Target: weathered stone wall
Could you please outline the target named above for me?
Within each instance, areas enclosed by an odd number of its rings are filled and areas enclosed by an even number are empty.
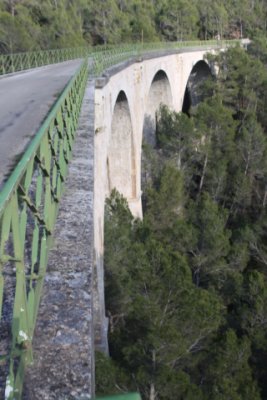
[[[66,184],[66,191],[62,199],[54,235],[55,239],[53,248],[49,256],[49,261],[34,338],[34,363],[27,371],[24,388],[24,400],[53,400],[90,399],[94,390],[94,345],[92,301],[93,291],[93,216],[94,122],[94,82],[88,82],[83,103],[73,155]]]

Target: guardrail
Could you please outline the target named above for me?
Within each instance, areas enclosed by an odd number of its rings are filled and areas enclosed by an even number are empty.
[[[20,71],[38,67],[46,65],[53,64],[73,59],[81,58],[85,58],[86,54],[86,48],[81,47],[79,48],[72,48],[53,50],[49,50],[30,52],[19,53],[2,55],[0,53],[0,75],[3,75]]]
[[[192,41],[170,42],[125,44],[118,46],[113,46],[83,47],[30,52],[2,55],[0,53],[0,75],[3,75],[42,66],[79,58],[92,57],[94,61],[93,64],[93,75],[99,75],[106,68],[119,62],[126,60],[130,57],[136,56],[153,51],[162,50],[173,50],[200,46],[209,47],[215,46],[228,47],[242,42],[238,40],[211,40],[207,41]]]
[[[4,355],[0,345],[0,382],[7,375],[5,394],[5,399],[19,399],[22,391],[23,375],[25,366],[32,358],[32,350],[31,346],[43,282],[46,270],[48,251],[51,246],[52,234],[67,172],[67,167],[70,159],[84,91],[88,73],[87,61],[85,61],[63,92],[54,106],[0,193],[0,342],[5,344],[5,349],[9,349],[9,353]]]
[[[99,397],[95,400],[141,400],[141,398],[139,394],[137,393],[132,393],[128,394],[116,395],[103,397]]]
[[[115,46],[101,51],[95,51],[89,54],[92,58],[93,71],[89,72],[94,76],[99,76],[108,68],[119,63],[135,57],[140,57],[145,54],[152,54],[161,51],[176,51],[182,49],[208,48],[206,49],[222,48],[238,45],[243,43],[239,40],[210,40],[208,41],[193,41],[171,42],[147,43],[131,45],[119,47]]]
[[[47,263],[48,253],[52,240],[52,233],[66,176],[85,87],[88,75],[88,60],[85,60],[54,106],[1,191],[0,196],[0,398],[2,387],[5,387],[5,400],[21,399],[25,366],[32,360],[32,340]],[[0,75],[31,68],[73,59],[90,57],[91,74],[98,76],[108,67],[133,57],[161,50],[174,50],[201,47],[209,48],[233,46],[240,41],[193,41],[195,42],[155,43],[118,46],[113,46],[103,49],[95,48],[93,53],[91,48],[66,49],[7,55],[0,55]],[[129,399],[138,399],[137,395],[132,395]]]

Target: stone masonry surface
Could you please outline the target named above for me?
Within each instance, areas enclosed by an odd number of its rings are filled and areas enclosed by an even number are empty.
[[[94,81],[88,81],[82,108],[73,155],[66,184],[66,190],[61,203],[54,234],[54,245],[50,253],[48,267],[34,337],[33,349],[34,353],[34,364],[27,368],[23,398],[25,400],[73,400],[90,399],[94,390],[94,371],[92,306],[93,264],[93,218],[94,144]]]

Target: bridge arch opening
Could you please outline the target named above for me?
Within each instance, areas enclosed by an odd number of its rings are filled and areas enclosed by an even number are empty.
[[[210,67],[206,61],[200,59],[194,66],[189,76],[186,87],[184,97],[182,108],[182,112],[186,113],[186,114],[190,115],[190,110],[203,100],[203,95],[202,86],[205,80],[212,76],[212,73]]]
[[[159,70],[155,75],[152,81],[149,91],[145,112],[143,126],[143,142],[153,146],[155,146],[156,140],[156,114],[159,109],[161,104],[166,105],[171,108],[173,104],[173,102],[170,83],[166,73],[162,70]]]
[[[130,199],[136,197],[136,172],[135,151],[133,137],[133,131],[129,105],[128,100],[124,91],[121,91],[117,97],[113,112],[111,128],[111,134],[107,159],[108,189],[110,192],[115,187],[125,198]]]
[[[167,74],[163,70],[159,70],[154,76],[149,89],[145,111],[144,115],[143,126],[143,143],[141,155],[141,187],[144,191],[146,187],[151,182],[152,170],[151,171],[152,165],[149,156],[149,147],[156,148],[156,137],[157,117],[157,113],[161,105],[165,105],[172,109],[173,105],[173,101],[170,83]],[[144,206],[145,200],[145,195],[142,195],[142,202]]]

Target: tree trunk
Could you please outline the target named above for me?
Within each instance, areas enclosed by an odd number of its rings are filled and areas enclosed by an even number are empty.
[[[154,383],[151,383],[150,386],[150,391],[149,400],[156,400],[156,394],[155,387]],[[156,351],[154,350],[152,350],[152,365],[153,371],[155,371],[156,355]]]
[[[199,186],[199,194],[201,191],[203,186],[206,170],[208,159],[207,153],[205,156],[205,159],[203,167],[202,174]]]
[[[263,200],[262,206],[264,209],[267,203],[267,187],[265,187],[265,190]]]
[[[156,395],[154,383],[151,383],[150,388],[150,393],[149,400],[156,400]]]

